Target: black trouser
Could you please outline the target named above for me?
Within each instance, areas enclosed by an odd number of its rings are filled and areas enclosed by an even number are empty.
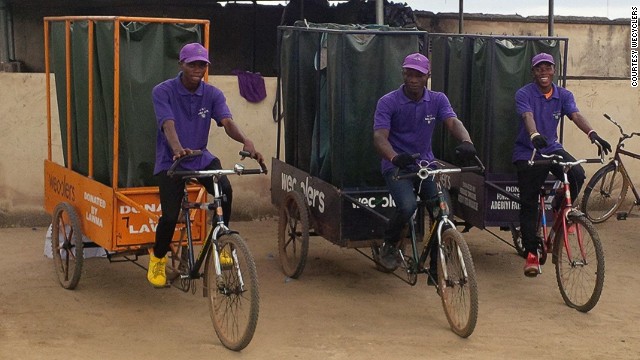
[[[559,179],[563,180],[563,174],[562,167],[558,165],[538,166],[529,166],[526,161],[516,161],[515,164],[517,169],[518,183],[520,194],[520,208],[519,217],[521,234],[524,248],[526,252],[536,253],[539,241],[536,237],[536,230],[538,219],[538,196],[549,172]],[[572,202],[576,199],[586,178],[584,170],[579,164],[571,168],[568,172],[568,179],[570,183],[570,190]],[[561,155],[566,161],[575,161],[575,158],[563,149],[553,152],[553,154]]]
[[[154,248],[154,255],[159,258],[164,257],[169,250],[169,246],[174,234],[181,206],[185,184],[185,180],[178,178],[170,178],[165,170],[155,175],[158,177],[160,198],[162,213],[157,226]],[[221,193],[225,195],[222,202],[222,208],[224,215],[224,222],[227,226],[230,219],[232,199],[232,190],[231,185],[226,176],[221,176],[218,181]],[[208,177],[197,179],[206,189],[208,193],[214,194],[213,178]],[[204,170],[217,170],[222,168],[219,159],[215,158]]]

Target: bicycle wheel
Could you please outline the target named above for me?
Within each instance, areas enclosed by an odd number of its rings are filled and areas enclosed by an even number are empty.
[[[444,258],[444,263],[438,258],[438,285],[444,311],[452,331],[463,338],[470,336],[473,332],[477,321],[478,309],[478,295],[475,271],[469,248],[461,234],[456,230],[451,228],[445,230],[442,234],[442,246],[440,250]],[[445,280],[445,269],[447,276]]]
[[[83,238],[81,226],[78,216],[71,204],[64,202],[58,204],[54,210],[52,220],[51,244],[55,270],[59,281],[63,288],[70,289],[74,289],[77,285],[80,279],[83,263],[84,256],[83,249]]]
[[[597,304],[603,288],[605,267],[603,249],[597,232],[591,222],[582,215],[575,215],[569,214],[567,226],[576,225],[576,231],[569,231],[567,238],[571,258],[570,260],[565,246],[562,231],[558,232],[555,237],[554,256],[557,283],[564,301],[568,306],[583,312],[588,312]],[[579,244],[577,233],[582,235],[582,248]]]
[[[301,274],[306,264],[309,245],[309,212],[306,204],[301,194],[293,191],[286,194],[285,200],[283,205],[280,209],[278,229],[278,242],[279,256],[283,272],[287,276],[291,278],[298,278]]]
[[[257,324],[259,309],[259,298],[257,272],[254,260],[244,240],[237,234],[225,234],[220,237],[218,241],[220,255],[224,252],[232,257],[231,264],[221,265],[221,276],[217,278],[215,269],[214,252],[210,250],[207,256],[205,268],[205,282],[208,295],[208,300],[211,319],[216,333],[222,344],[230,350],[239,351],[246,347],[250,342],[254,334]]]
[[[580,209],[592,223],[600,223],[605,221],[615,213],[622,203],[626,195],[629,184],[627,179],[621,171],[621,167],[612,162],[607,165],[596,172],[589,182],[584,191],[580,207]]]

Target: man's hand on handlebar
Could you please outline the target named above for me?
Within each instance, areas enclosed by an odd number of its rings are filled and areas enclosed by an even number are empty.
[[[183,148],[178,151],[174,153],[173,159],[174,161],[181,158],[185,156],[192,155],[194,156],[203,154],[201,150],[194,150],[186,148]]]
[[[546,137],[536,132],[536,133],[532,134],[530,139],[535,149],[540,150],[547,147],[548,143]]]
[[[597,143],[598,147],[598,155],[600,155],[601,150],[606,155],[610,152],[612,151],[611,145],[606,141],[599,136],[595,131],[591,131],[589,134],[589,139],[590,139],[592,143]]]
[[[391,159],[392,164],[401,169],[405,168],[412,165],[415,165],[416,163],[415,157],[407,153],[401,153],[396,155]]]
[[[455,152],[458,157],[462,160],[465,161],[469,161],[474,160],[477,154],[475,147],[472,143],[468,141],[464,141],[455,148]]]
[[[249,157],[255,159],[258,163],[262,164],[264,163],[264,159],[261,153],[260,153],[256,150],[254,145],[252,141],[246,139],[244,143],[242,152],[244,153],[248,153],[250,155],[242,155],[242,159],[243,161],[245,157]]]

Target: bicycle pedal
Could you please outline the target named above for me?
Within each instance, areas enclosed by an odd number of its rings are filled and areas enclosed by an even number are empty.
[[[628,214],[627,212],[618,212],[616,215],[616,219],[619,220],[627,220]]]

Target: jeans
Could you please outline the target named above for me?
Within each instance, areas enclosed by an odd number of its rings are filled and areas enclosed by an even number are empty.
[[[417,208],[417,194],[424,203],[433,198],[437,193],[436,185],[432,179],[421,180],[420,178],[402,179],[396,180],[393,178],[396,174],[396,170],[392,169],[383,174],[388,188],[396,206],[396,211],[391,217],[384,235],[384,241],[390,243],[396,243],[400,240],[402,229],[406,225]],[[412,171],[401,170],[398,175],[408,174]]]
[[[162,171],[156,175],[159,183],[159,191],[162,213],[157,226],[154,248],[154,255],[159,258],[164,257],[169,250],[169,246],[173,237],[180,212],[185,184],[185,180],[169,177],[166,171]],[[232,190],[230,182],[226,176],[221,176],[218,181],[220,187],[221,193],[225,195],[222,202],[222,207],[225,225],[228,225],[230,219],[232,199]],[[208,177],[197,179],[206,189],[209,194],[214,194],[213,178]],[[204,170],[217,170],[222,168],[219,159],[215,158]]]
[[[536,237],[536,230],[538,219],[538,200],[539,192],[550,171],[557,179],[563,179],[563,174],[562,167],[558,165],[541,166],[537,165],[532,167],[527,164],[527,161],[515,161],[517,170],[518,184],[520,191],[520,208],[519,217],[522,240],[525,251],[536,254],[537,249],[539,245],[539,241]],[[581,189],[586,177],[584,170],[579,164],[571,168],[567,173],[570,186],[570,193],[574,202]],[[552,153],[561,155],[565,160],[572,161],[576,159],[563,149],[561,149]]]

